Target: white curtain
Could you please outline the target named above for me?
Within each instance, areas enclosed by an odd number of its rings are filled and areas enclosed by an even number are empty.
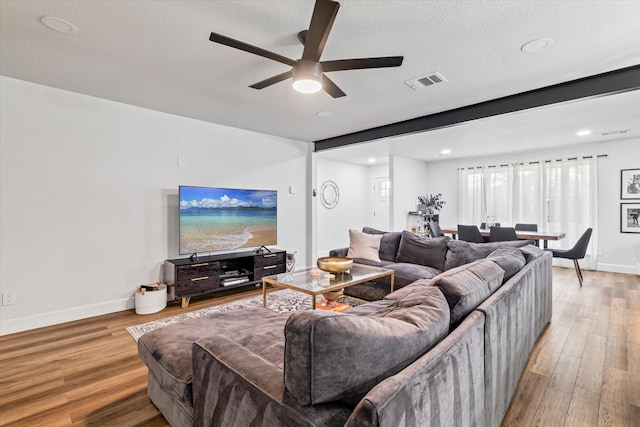
[[[567,237],[558,241],[549,241],[549,247],[571,248],[589,226],[594,229],[586,257],[583,265],[594,270],[597,266],[597,249],[598,199],[597,176],[598,166],[596,157],[579,158],[483,167],[459,170],[459,224],[478,224],[486,220],[487,215],[493,215],[502,226],[513,226],[517,223],[536,223],[541,231],[564,231]],[[563,264],[556,259],[555,263]]]
[[[583,266],[594,270],[597,266],[597,258],[598,236],[597,230],[598,218],[598,187],[597,183],[598,165],[597,157],[565,160],[544,163],[547,191],[548,229],[566,232],[566,237],[562,240],[549,242],[549,247],[571,248],[588,227],[594,228]]]
[[[474,169],[459,169],[459,195],[458,206],[460,207],[458,211],[459,214],[458,223],[463,224],[474,224],[478,223],[479,218],[485,217],[483,204],[484,194],[483,173],[481,168]]]

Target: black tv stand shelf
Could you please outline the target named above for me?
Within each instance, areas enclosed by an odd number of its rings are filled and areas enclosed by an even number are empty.
[[[164,278],[167,285],[169,297],[174,300],[181,299],[182,309],[187,307],[191,297],[225,290],[258,285],[264,276],[282,273],[286,271],[286,251],[272,248],[269,252],[247,251],[217,254],[213,255],[166,260],[164,264]]]

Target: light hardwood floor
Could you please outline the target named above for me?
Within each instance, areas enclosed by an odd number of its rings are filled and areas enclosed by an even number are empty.
[[[533,350],[508,412],[503,421],[503,426],[621,426],[640,427],[640,276],[611,273],[584,271],[584,288],[580,288],[573,269],[554,268],[554,303],[552,324],[546,328]],[[152,315],[138,316],[132,310],[0,337],[0,426],[164,426],[168,425],[146,395],[146,368],[137,356],[136,344],[124,327],[183,312],[179,305],[170,305],[167,309]],[[244,297],[245,293],[240,295],[194,300],[186,310],[194,310]],[[259,289],[250,294],[260,294]]]

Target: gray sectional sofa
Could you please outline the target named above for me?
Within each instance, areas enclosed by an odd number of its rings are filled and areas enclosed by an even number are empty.
[[[286,317],[261,308],[218,313],[170,325],[144,335],[138,342],[139,355],[149,368],[148,391],[153,402],[173,426],[499,426],[536,339],[551,319],[551,255],[532,245],[514,248],[507,245],[467,244],[442,238],[446,246],[441,272],[400,285],[396,291],[342,313],[313,310],[298,312]],[[382,289],[385,284],[369,284],[375,289]]]

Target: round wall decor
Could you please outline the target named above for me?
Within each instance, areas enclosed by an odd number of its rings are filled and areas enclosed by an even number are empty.
[[[336,183],[330,180],[327,180],[322,184],[320,192],[320,199],[323,205],[328,209],[332,209],[336,207],[338,203],[339,199],[339,189]]]

